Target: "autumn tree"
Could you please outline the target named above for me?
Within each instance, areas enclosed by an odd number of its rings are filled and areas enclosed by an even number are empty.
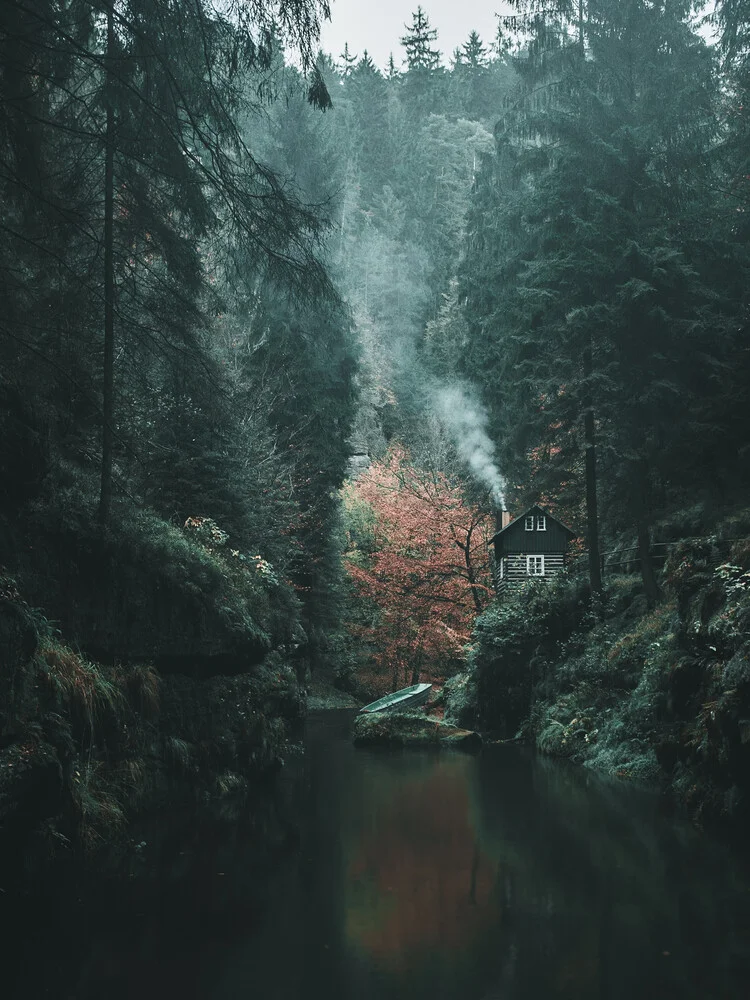
[[[355,633],[371,645],[378,686],[396,688],[402,683],[417,683],[423,675],[434,678],[462,661],[475,615],[485,607],[491,591],[486,548],[492,522],[480,509],[466,501],[459,482],[443,473],[422,469],[413,464],[404,448],[397,445],[343,491],[343,503],[348,512],[347,569],[359,596],[376,611],[370,622],[353,626]]]

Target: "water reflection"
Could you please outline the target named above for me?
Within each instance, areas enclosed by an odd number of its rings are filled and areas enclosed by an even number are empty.
[[[396,757],[397,767],[403,772],[394,786],[393,761],[371,759],[363,770],[361,793],[366,809],[351,817],[343,833],[346,839],[346,941],[393,972],[402,972],[419,964],[456,964],[495,921],[495,869],[481,848],[472,825],[470,803],[472,758],[452,755],[439,763],[434,756]]]
[[[492,748],[479,757],[427,753],[352,751],[347,739],[348,719],[327,715],[311,722],[305,780],[307,797],[300,863],[267,926],[280,928],[291,908],[300,915],[297,925],[307,944],[296,985],[279,973],[262,981],[270,998],[313,997],[507,1000],[548,997],[607,1000],[659,997],[736,998],[744,995],[750,964],[750,884],[739,860],[689,827],[661,816],[659,798],[560,763],[537,759],[514,748]],[[280,936],[270,929],[263,953]],[[258,969],[256,950],[246,967]]]
[[[551,1000],[625,1000],[676,997],[727,1000],[744,997],[750,971],[750,882],[742,860],[720,845],[661,815],[658,798],[559,763],[536,759],[514,748],[489,748],[479,758],[454,754],[354,751],[348,740],[350,713],[321,713],[309,721],[307,755],[289,764],[282,789],[285,815],[292,818],[299,836],[273,857],[260,858],[247,829],[252,817],[194,829],[190,835],[163,842],[132,881],[81,898],[90,936],[62,932],[79,943],[55,989],[31,975],[20,976],[9,997],[108,998],[227,1000],[261,995],[265,1000]],[[50,955],[60,935],[60,919],[37,931],[34,953]]]

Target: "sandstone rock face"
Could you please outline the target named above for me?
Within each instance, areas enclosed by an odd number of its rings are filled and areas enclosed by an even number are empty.
[[[388,712],[357,715],[353,727],[353,741],[356,746],[411,747],[438,747],[476,752],[481,748],[482,740],[478,733],[447,724],[419,714]]]

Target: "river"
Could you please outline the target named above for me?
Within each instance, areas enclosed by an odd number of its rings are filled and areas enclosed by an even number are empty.
[[[750,982],[750,873],[741,854],[664,814],[659,797],[511,746],[488,747],[480,756],[422,751],[394,752],[355,750],[348,741],[352,712],[315,712],[308,721],[304,753],[290,755],[280,783],[280,803],[271,820],[230,810],[213,818],[161,817],[158,837],[145,831],[121,878],[104,881],[68,874],[25,901],[0,897],[13,922],[4,924],[3,995],[8,1000],[132,1000],[387,1000],[600,1000],[744,998]]]

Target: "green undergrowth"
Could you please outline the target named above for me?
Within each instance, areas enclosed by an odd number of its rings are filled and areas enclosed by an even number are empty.
[[[260,662],[270,649],[291,641],[301,605],[292,587],[258,551],[240,546],[211,518],[191,516],[181,525],[172,524],[152,512],[123,500],[117,501],[110,527],[102,529],[97,522],[95,498],[82,491],[62,488],[49,498],[45,492],[29,509],[25,525],[27,543],[16,542],[17,564],[11,568],[30,602],[48,608],[67,636],[97,659],[149,660],[164,668],[190,660],[200,673],[212,673],[212,660],[221,659],[220,673],[244,669],[248,661]]]
[[[608,576],[603,600],[595,606],[583,584],[564,580],[548,586],[533,585],[493,605],[478,619],[469,656],[469,671],[448,685],[446,718],[464,725],[476,724],[503,737],[524,736],[546,754],[563,757],[619,778],[658,785],[687,807],[698,821],[720,818],[746,822],[750,819],[750,511],[738,511],[718,522],[711,533],[672,544],[660,580],[661,602],[649,610],[637,575]]]

